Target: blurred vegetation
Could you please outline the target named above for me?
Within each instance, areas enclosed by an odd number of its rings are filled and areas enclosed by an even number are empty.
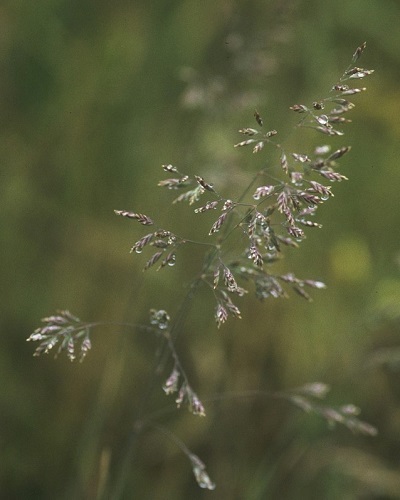
[[[0,6],[0,45],[1,257],[0,456],[0,488],[2,499],[67,499],[116,498],[182,499],[207,497],[222,499],[378,499],[400,498],[400,334],[399,149],[400,5],[395,0],[347,1],[176,0],[130,1],[4,0]],[[358,98],[345,136],[336,145],[352,145],[352,152],[342,163],[342,171],[350,180],[334,187],[335,197],[318,214],[324,228],[310,233],[300,249],[288,253],[284,265],[297,275],[327,281],[328,289],[315,294],[313,305],[293,296],[289,301],[245,302],[242,321],[232,321],[216,332],[210,298],[201,292],[191,304],[177,347],[208,410],[206,420],[173,410],[160,420],[204,460],[217,487],[214,493],[198,489],[185,455],[162,435],[150,430],[131,443],[134,416],[146,397],[152,410],[174,405],[160,390],[166,374],[154,379],[154,356],[159,339],[119,328],[99,328],[92,337],[94,348],[83,365],[49,357],[32,358],[33,346],[24,342],[41,318],[63,307],[87,321],[146,321],[149,307],[167,309],[173,316],[186,292],[185,285],[198,270],[200,254],[185,255],[173,269],[142,274],[143,261],[128,252],[141,233],[138,227],[115,217],[113,209],[128,209],[162,217],[164,225],[183,235],[196,236],[198,219],[170,204],[169,194],[156,188],[162,162],[176,164],[185,172],[201,174],[224,190],[238,192],[249,174],[256,172],[265,160],[233,149],[239,127],[252,126],[254,106],[259,109],[268,127],[287,131],[294,121],[288,106],[322,96],[346,67],[355,48],[366,39],[369,45],[361,63],[377,71],[367,82],[368,92]],[[360,437],[343,428],[330,431],[324,421],[280,401],[249,399],[206,404],[215,392],[251,389],[282,390],[317,380],[333,386],[329,401],[333,406],[351,402],[362,408],[362,418],[380,429],[377,438]]]

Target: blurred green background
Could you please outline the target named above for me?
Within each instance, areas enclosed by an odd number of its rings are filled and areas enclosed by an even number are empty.
[[[0,493],[6,499],[198,499],[379,499],[400,498],[400,279],[399,202],[400,4],[394,0],[274,0],[172,0],[168,1],[4,0],[0,5],[1,300],[0,399]],[[129,254],[129,247],[146,232],[137,223],[115,217],[113,208],[143,212],[180,235],[202,238],[213,221],[208,215],[194,217],[190,209],[170,205],[172,194],[155,186],[164,176],[159,165],[170,162],[189,174],[201,174],[227,195],[236,191],[267,161],[268,152],[255,157],[248,151],[232,149],[241,127],[253,126],[255,106],[263,116],[267,129],[289,130],[294,121],[288,106],[324,96],[349,63],[354,49],[366,39],[368,46],[359,64],[377,70],[365,83],[369,91],[358,97],[345,137],[333,140],[333,146],[352,145],[352,152],[341,161],[341,170],[351,180],[333,186],[335,198],[320,209],[321,230],[311,231],[299,250],[287,252],[284,267],[299,276],[324,280],[329,289],[315,293],[312,305],[299,298],[261,303],[248,296],[242,303],[243,320],[231,320],[217,332],[214,324],[212,296],[202,291],[192,300],[177,346],[194,387],[207,406],[207,419],[198,419],[184,410],[178,411],[160,389],[169,371],[154,377],[154,358],[161,339],[119,328],[98,328],[92,335],[93,348],[83,365],[50,356],[32,357],[34,345],[24,342],[43,317],[65,307],[86,321],[146,321],[151,306],[175,313],[201,263],[201,249],[183,250],[175,268],[143,273],[144,257]],[[327,404],[353,403],[362,408],[362,418],[380,429],[377,438],[354,435],[346,428],[329,429],[325,421],[280,401],[252,399],[205,403],[216,392],[252,389],[282,390],[319,380],[333,387]],[[198,489],[186,456],[164,435],[150,430],[138,437],[133,432],[134,419],[145,398],[149,412],[168,406],[173,410],[156,420],[181,438],[204,462],[217,487],[213,492]],[[328,141],[310,132],[300,150]]]

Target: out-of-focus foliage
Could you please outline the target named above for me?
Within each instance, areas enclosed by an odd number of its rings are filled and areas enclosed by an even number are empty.
[[[249,175],[263,166],[264,158],[233,149],[239,127],[252,126],[255,106],[262,113],[268,129],[289,130],[294,119],[288,108],[296,102],[310,101],[323,95],[347,65],[356,46],[367,39],[363,64],[376,70],[352,115],[353,122],[336,144],[353,146],[342,168],[349,181],[336,187],[334,199],[320,212],[323,226],[287,257],[285,264],[299,275],[321,279],[329,285],[310,305],[293,296],[289,301],[257,303],[247,299],[242,319],[215,331],[210,297],[200,292],[188,309],[185,332],[176,344],[207,407],[207,418],[199,420],[183,412],[170,411],[161,421],[201,457],[217,486],[209,498],[325,498],[396,498],[400,489],[398,450],[400,445],[399,358],[400,340],[399,149],[399,145],[400,5],[392,0],[322,2],[318,0],[239,1],[227,0],[118,1],[4,0],[0,6],[0,172],[1,303],[0,396],[0,490],[4,498],[97,498],[112,485],[119,498],[203,498],[184,455],[161,434],[148,430],[131,446],[133,419],[153,379],[152,408],[169,405],[161,388],[164,379],[154,379],[153,362],[159,339],[119,327],[99,329],[92,339],[93,350],[82,365],[32,355],[32,346],[24,341],[42,318],[57,309],[69,309],[85,320],[145,321],[150,307],[174,311],[186,293],[184,286],[200,266],[196,251],[163,273],[141,271],[142,262],[128,251],[139,236],[134,227],[116,218],[112,210],[126,208],[158,216],[175,231],[192,238],[197,232],[189,213],[170,205],[169,195],[157,188],[162,163],[173,163],[213,181],[220,189],[238,193]],[[353,402],[363,409],[363,417],[381,431],[375,439],[352,436],[347,429],[330,430],[316,416],[306,415],[281,401],[248,399],[206,404],[209,394],[250,389],[282,390],[320,379],[332,386],[331,404]]]

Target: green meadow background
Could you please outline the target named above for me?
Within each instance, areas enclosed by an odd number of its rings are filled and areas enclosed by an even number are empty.
[[[0,4],[0,281],[0,497],[7,499],[279,499],[400,499],[400,145],[400,4],[394,0],[263,0],[113,0],[3,0]],[[146,322],[149,308],[165,309],[174,316],[202,262],[202,247],[182,248],[174,268],[142,273],[145,256],[128,254],[132,244],[148,231],[134,221],[115,217],[114,208],[143,212],[179,235],[203,239],[215,214],[196,215],[186,206],[170,205],[174,195],[155,186],[165,176],[160,165],[171,162],[185,173],[202,175],[228,197],[235,195],[268,160],[268,150],[254,157],[249,150],[232,148],[240,139],[237,129],[254,125],[254,107],[262,114],[267,130],[289,131],[296,118],[288,107],[324,96],[349,63],[356,47],[366,40],[368,47],[358,64],[376,72],[364,81],[368,91],[356,97],[345,136],[331,141],[332,146],[352,145],[352,151],[341,160],[341,170],[350,180],[333,186],[335,197],[318,210],[322,230],[309,230],[301,248],[287,252],[282,268],[301,277],[323,280],[329,288],[314,293],[311,305],[297,296],[260,303],[248,295],[240,304],[243,320],[230,320],[218,331],[215,326],[213,297],[203,289],[190,302],[177,346],[193,386],[206,405],[207,417],[201,420],[183,409],[177,412],[161,388],[169,371],[154,376],[154,360],[162,339],[119,327],[97,328],[92,335],[93,349],[82,364],[51,356],[33,357],[34,344],[24,341],[45,316],[65,308],[86,321]],[[216,393],[254,389],[283,390],[320,380],[332,386],[326,402],[333,407],[352,402],[362,409],[361,418],[379,428],[375,438],[353,434],[346,428],[330,429],[326,421],[279,400],[252,398],[206,403]],[[163,409],[155,421],[170,430],[204,461],[217,489],[211,492],[198,488],[186,456],[164,434],[150,429],[139,436],[134,432],[135,416],[145,401],[149,413]],[[331,139],[309,131],[296,146],[300,153]]]

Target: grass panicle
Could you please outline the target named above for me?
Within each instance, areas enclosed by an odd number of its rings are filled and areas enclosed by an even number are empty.
[[[211,223],[199,224],[198,239],[194,241],[174,233],[158,222],[159,216],[127,210],[115,210],[115,214],[156,229],[140,237],[129,250],[134,254],[148,253],[143,268],[148,272],[174,266],[179,253],[192,244],[205,250],[199,263],[200,273],[193,280],[187,297],[194,298],[201,284],[205,285],[215,301],[214,310],[208,313],[214,318],[217,328],[221,328],[228,320],[246,318],[246,310],[241,311],[238,304],[244,295],[251,291],[258,300],[286,298],[291,290],[307,301],[312,301],[312,292],[326,288],[320,279],[297,277],[293,272],[275,273],[274,264],[281,260],[287,247],[299,248],[307,233],[323,227],[316,218],[318,208],[333,197],[333,184],[346,180],[339,163],[352,150],[348,144],[332,150],[330,138],[343,136],[345,126],[351,122],[347,117],[355,105],[350,100],[365,92],[365,87],[352,85],[372,74],[373,70],[354,66],[366,48],[365,42],[354,51],[351,64],[331,87],[326,96],[307,103],[292,104],[289,108],[295,118],[291,140],[298,129],[309,129],[315,136],[315,145],[307,152],[300,141],[295,150],[288,149],[280,138],[284,134],[274,129],[263,131],[264,121],[256,109],[253,114],[254,123],[238,130],[245,138],[234,145],[239,156],[251,151],[268,159],[268,165],[255,175],[249,174],[248,187],[239,198],[222,195],[230,187],[215,185],[201,175],[186,175],[170,163],[162,165],[163,172],[169,176],[158,183],[159,187],[179,194],[172,199],[172,204],[180,204],[183,210],[193,211],[200,218],[211,214],[215,215]],[[174,317],[162,309],[151,309],[149,325],[128,325],[135,329],[144,329],[155,334],[155,338],[162,339],[164,347],[158,361],[159,371],[166,372],[162,388],[167,396],[173,395],[177,409],[185,406],[193,415],[205,417],[206,409],[189,380],[176,346],[176,337],[181,329],[182,310],[187,306],[185,301]],[[279,398],[286,400],[307,413],[313,413],[326,420],[331,427],[340,423],[352,431],[371,436],[376,435],[376,428],[358,419],[359,409],[350,404],[335,408],[320,403],[330,389],[323,383],[315,382],[296,389],[278,393],[250,390],[243,393],[222,394],[203,400],[210,404],[218,399],[255,397]],[[40,343],[34,353],[35,357],[53,351],[58,355],[64,352],[70,360],[83,360],[92,346],[90,336],[92,329],[102,323],[85,323],[65,309],[43,319],[43,325],[34,331],[27,340]],[[216,487],[208,475],[205,464],[174,434],[145,416],[140,416],[135,426],[139,433],[144,428],[156,429],[173,441],[188,457],[197,483],[202,488],[211,490]]]

